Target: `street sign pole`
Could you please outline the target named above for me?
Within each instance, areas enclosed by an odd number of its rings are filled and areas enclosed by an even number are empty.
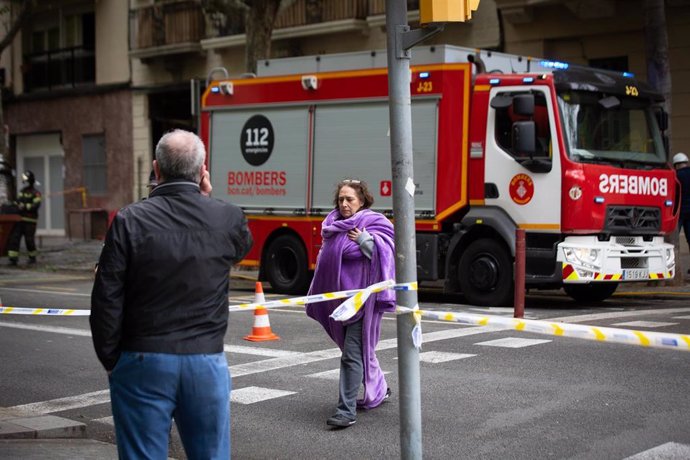
[[[390,133],[396,256],[396,282],[401,283],[416,282],[416,265],[414,186],[411,125],[410,66],[409,52],[403,49],[403,33],[410,31],[407,22],[407,0],[386,0],[387,50],[389,92]],[[401,459],[422,459],[421,406],[419,352],[413,342],[413,331],[416,324],[414,313],[398,314],[397,321],[401,454]],[[412,290],[397,291],[396,299],[398,305],[410,308],[417,306],[417,290]]]

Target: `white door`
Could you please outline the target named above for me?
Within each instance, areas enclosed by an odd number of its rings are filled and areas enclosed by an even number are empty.
[[[485,182],[493,185],[495,192],[485,200],[486,205],[498,206],[506,210],[517,224],[528,231],[545,232],[560,232],[561,201],[560,197],[561,181],[560,155],[556,136],[553,105],[547,87],[533,87],[504,87],[492,88],[491,95],[492,105],[490,109],[487,127],[486,162]],[[536,129],[536,150],[531,156],[520,153],[512,146],[514,123],[521,121],[534,122]],[[512,101],[521,95],[534,97],[534,113],[530,115],[522,115],[515,112]],[[504,103],[493,100],[502,96]]]
[[[22,188],[21,175],[26,170],[32,170],[39,184],[36,188],[43,194],[43,199],[39,213],[37,235],[46,235],[65,236],[64,181],[64,152],[61,145],[59,133],[49,134],[25,135],[17,137],[17,191]]]

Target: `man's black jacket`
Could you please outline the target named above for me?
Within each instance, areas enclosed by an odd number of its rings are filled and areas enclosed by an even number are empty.
[[[159,185],[148,199],[129,205],[118,212],[109,229],[100,258],[92,295],[90,321],[95,351],[106,370],[113,370],[122,350],[179,354],[219,353],[223,351],[223,338],[227,328],[228,312],[229,269],[245,256],[253,243],[243,211],[237,206],[201,195],[198,185],[190,182],[173,181]]]

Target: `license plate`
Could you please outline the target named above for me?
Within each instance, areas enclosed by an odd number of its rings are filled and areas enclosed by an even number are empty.
[[[645,280],[649,278],[647,269],[624,269],[622,278],[626,280]]]

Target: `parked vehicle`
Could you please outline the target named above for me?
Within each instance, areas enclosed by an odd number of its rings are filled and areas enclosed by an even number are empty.
[[[462,292],[470,304],[503,305],[512,303],[516,228],[526,230],[526,284],[528,288],[563,288],[577,301],[601,301],[613,293],[620,282],[672,279],[675,271],[674,248],[663,239],[676,228],[679,200],[674,172],[668,164],[665,137],[667,118],[660,105],[663,97],[631,75],[556,62],[444,45],[414,48],[411,69],[411,99],[418,276],[419,282],[443,280],[447,292]],[[334,185],[342,178],[365,179],[376,193],[374,208],[393,218],[386,60],[385,51],[268,60],[260,64],[260,77],[210,81],[201,101],[200,132],[208,148],[214,195],[240,205],[247,213],[256,244],[242,264],[260,267],[260,278],[268,280],[279,293],[305,293],[321,242],[320,223],[333,206]]]

